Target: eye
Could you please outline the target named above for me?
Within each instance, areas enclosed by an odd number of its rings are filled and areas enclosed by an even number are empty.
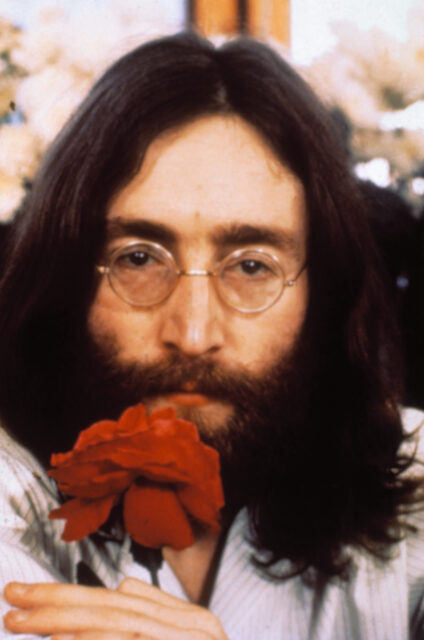
[[[246,259],[233,266],[238,266],[242,273],[249,276],[253,276],[263,274],[270,269],[262,261],[253,259]]]
[[[262,280],[271,277],[275,275],[275,270],[263,260],[260,258],[247,257],[243,259],[238,260],[227,266],[226,270],[228,277],[235,278],[247,281]]]
[[[160,260],[147,250],[134,248],[135,249],[128,249],[117,256],[115,260],[115,267],[122,269],[128,269],[141,270],[153,267],[161,264]]]
[[[277,279],[281,278],[281,272],[277,263],[273,257],[265,253],[252,251],[231,257],[225,265],[221,277],[229,284],[233,287],[238,286],[253,285],[260,286],[267,285]]]

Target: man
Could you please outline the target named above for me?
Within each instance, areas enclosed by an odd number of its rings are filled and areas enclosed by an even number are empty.
[[[220,450],[226,500],[221,537],[198,529],[194,545],[180,552],[163,547],[158,589],[147,584],[151,579],[135,547],[107,528],[78,545],[60,542],[61,525],[46,518],[57,499],[37,462],[4,435],[3,552],[8,559],[2,582],[19,581],[6,587],[4,598],[18,609],[5,615],[8,632],[84,638],[275,638],[291,640],[421,638],[424,632],[424,544],[418,500],[419,482],[398,411],[400,388],[395,342],[361,202],[324,109],[296,74],[266,46],[241,39],[217,49],[193,35],[180,35],[145,44],[116,63],[101,79],[48,153],[26,204],[14,226],[1,291],[1,412],[6,428],[47,466],[50,453],[70,449],[79,430],[100,419],[116,419],[126,407],[141,401],[151,410],[169,405],[196,424],[203,440]],[[54,583],[75,581],[77,563],[83,560],[108,589]],[[404,413],[410,427],[419,426],[419,413]]]

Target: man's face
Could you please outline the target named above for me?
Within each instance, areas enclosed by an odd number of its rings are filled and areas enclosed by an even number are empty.
[[[216,264],[235,249],[263,249],[277,258],[289,280],[295,278],[305,263],[307,224],[303,186],[248,123],[235,116],[207,116],[161,136],[149,147],[140,171],[113,200],[108,210],[109,239],[104,252],[106,256],[116,249],[134,240],[160,242],[172,253],[179,268],[186,270],[213,270]],[[148,367],[178,361],[179,370],[166,390],[150,388],[147,396],[140,397],[150,410],[165,406],[174,406],[180,416],[191,419],[205,432],[223,430],[234,416],[234,404],[229,396],[201,383],[199,372],[215,368],[226,375],[258,381],[290,355],[304,320],[307,303],[307,272],[303,271],[295,285],[285,289],[281,297],[269,308],[259,313],[247,314],[227,306],[217,296],[212,279],[206,276],[180,277],[176,288],[165,301],[148,308],[132,306],[119,298],[111,288],[107,278],[103,277],[91,308],[88,320],[89,332],[99,346],[114,353],[118,365]]]

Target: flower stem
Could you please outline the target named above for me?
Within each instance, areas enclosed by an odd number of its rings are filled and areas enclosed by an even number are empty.
[[[162,553],[161,549],[156,549],[145,547],[133,541],[131,542],[131,552],[136,562],[146,567],[150,573],[151,579],[151,584],[160,588],[158,573],[162,563]]]
[[[77,584],[88,586],[92,586],[105,587],[104,583],[100,579],[88,565],[83,561],[79,561],[77,565]]]
[[[147,562],[148,568],[150,572],[152,585],[160,588],[158,573],[160,567],[162,562],[162,555],[160,550],[154,549],[149,549],[147,557]]]

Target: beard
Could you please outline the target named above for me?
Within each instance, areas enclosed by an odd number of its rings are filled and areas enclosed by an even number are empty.
[[[66,394],[61,405],[66,408],[60,419],[61,431],[56,433],[57,444],[49,438],[49,451],[63,451],[71,448],[78,432],[94,422],[105,419],[117,419],[127,407],[142,402],[149,405],[149,399],[174,393],[181,390],[186,383],[196,381],[196,392],[213,398],[232,409],[227,420],[217,426],[202,418],[202,410],[194,408],[178,410],[179,416],[194,421],[204,443],[215,448],[220,455],[221,470],[228,515],[232,514],[253,500],[263,501],[271,480],[267,470],[275,465],[293,465],[303,444],[304,431],[301,427],[308,404],[306,389],[310,388],[311,363],[310,350],[305,339],[299,337],[289,353],[282,354],[278,360],[256,375],[236,367],[225,367],[208,357],[188,357],[180,353],[175,353],[156,363],[120,362],[118,348],[111,337],[94,338],[87,334],[74,352],[78,355],[66,386]]]

